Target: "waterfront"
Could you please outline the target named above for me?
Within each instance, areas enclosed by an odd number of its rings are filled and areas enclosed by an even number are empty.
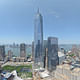
[[[6,46],[5,49],[5,53],[7,54],[9,49],[10,50],[14,53],[12,54],[19,57],[20,53],[20,47],[11,47],[7,46],[9,47]],[[31,47],[27,47],[26,49],[26,53],[27,55],[31,55],[31,50],[32,52],[31,48],[32,49]]]
[[[5,53],[7,54],[9,49],[10,50],[14,53],[12,54],[19,57],[20,53],[20,47],[14,47],[6,46],[5,49]],[[73,45],[75,45],[75,44],[59,44],[58,47],[61,48],[65,48],[63,49],[67,51],[71,50]],[[26,47],[26,53],[27,55],[31,55],[32,51],[32,47]],[[80,44],[76,44],[77,47],[78,45],[78,49],[80,46]]]

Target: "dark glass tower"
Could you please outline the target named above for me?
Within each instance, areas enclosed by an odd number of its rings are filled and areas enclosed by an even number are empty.
[[[58,51],[58,38],[54,37],[48,37],[48,70],[51,71],[55,70],[57,65],[59,64]]]
[[[42,16],[39,12],[39,8],[35,17],[35,21],[34,30],[34,62],[36,66],[42,67],[43,65],[43,21]]]

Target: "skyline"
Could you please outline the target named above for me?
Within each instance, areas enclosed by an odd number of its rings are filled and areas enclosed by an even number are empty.
[[[45,1],[37,0],[6,0],[8,1],[4,0],[0,0],[0,44],[11,43],[15,42],[16,43],[23,43],[23,42],[27,43],[31,43],[34,38],[34,21],[35,15],[37,12],[38,7],[40,10],[41,15],[42,13],[43,19],[43,25],[44,39],[46,39],[50,36],[54,37],[58,37],[59,41],[59,44],[65,43],[66,44],[80,44],[80,36],[79,38],[80,31],[80,27],[79,29],[80,23],[79,24],[80,17],[80,13],[79,8],[80,10],[80,4],[79,6],[80,1],[79,0],[75,1],[77,0],[72,1],[74,0],[46,0],[48,1],[44,0]]]

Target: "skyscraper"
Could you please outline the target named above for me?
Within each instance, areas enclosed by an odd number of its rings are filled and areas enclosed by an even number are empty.
[[[35,17],[35,21],[34,30],[34,62],[37,66],[40,65],[38,66],[43,67],[43,20],[42,16],[39,11],[39,8]]]
[[[49,37],[48,40],[48,70],[52,71],[57,67],[55,66],[59,64],[58,51],[58,39],[55,37]]]
[[[23,42],[21,45],[20,43],[20,57],[26,58],[26,46]]]
[[[13,55],[13,52],[10,50],[8,50],[8,60],[11,60]]]
[[[44,55],[44,68],[48,69],[47,68],[47,56],[48,50],[47,52],[48,47],[47,43],[48,45],[47,40],[45,40],[43,41],[43,45],[44,51],[43,49]]]
[[[0,60],[4,60],[5,58],[5,46],[3,45],[4,46],[0,46]]]
[[[34,42],[32,42],[32,60],[34,60]]]

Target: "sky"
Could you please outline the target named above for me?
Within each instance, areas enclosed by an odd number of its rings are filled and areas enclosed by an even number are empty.
[[[54,37],[58,37],[59,41],[59,44],[80,44],[80,0],[0,0],[0,44],[6,44],[15,42],[16,43],[22,43],[24,42],[28,44],[31,44],[34,39],[34,21],[35,15],[37,11],[38,7],[40,10],[41,15],[42,13],[43,19],[43,29],[44,39],[47,39],[49,36]]]

